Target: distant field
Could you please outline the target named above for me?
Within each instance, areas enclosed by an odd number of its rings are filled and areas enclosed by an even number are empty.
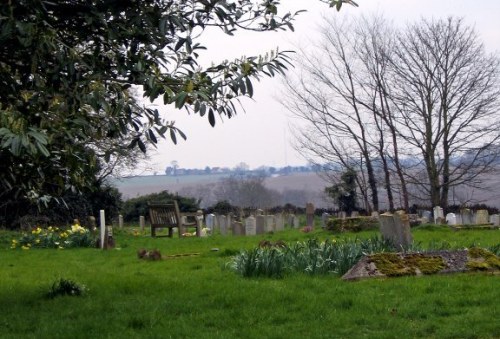
[[[172,192],[176,192],[188,187],[216,183],[230,175],[226,174],[211,174],[209,175],[196,175],[174,176],[157,175],[155,176],[142,176],[132,177],[114,181],[116,186],[123,195],[124,199],[129,199],[141,195],[158,192],[165,190]],[[292,190],[304,190],[322,192],[327,183],[314,173],[297,173],[293,174],[267,178],[265,183],[268,188],[282,191],[287,189]]]

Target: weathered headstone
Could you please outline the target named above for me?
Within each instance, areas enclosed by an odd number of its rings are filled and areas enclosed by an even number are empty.
[[[295,216],[293,220],[293,228],[299,228],[300,226],[300,221],[298,216]]]
[[[310,227],[314,227],[314,218],[315,208],[313,204],[311,203],[307,203],[306,206],[306,225]]]
[[[261,215],[257,215],[256,218],[256,234],[264,234],[265,232],[265,216]]]
[[[409,246],[412,241],[412,237],[410,229],[409,219],[407,215],[403,214],[403,215],[385,213],[381,214],[379,219],[380,229],[383,238],[390,240],[397,248],[401,247],[405,248]]]
[[[494,225],[495,226],[500,226],[500,216],[499,214],[495,214],[490,217],[490,223]]]
[[[344,211],[339,211],[339,219],[346,219],[347,215],[348,214]]]
[[[227,216],[223,215],[219,215],[218,218],[219,228],[221,236],[222,235],[227,235],[228,223]]]
[[[379,212],[375,211],[374,210],[371,214],[371,217],[377,219],[379,219]]]
[[[357,211],[352,211],[351,213],[351,217],[355,218],[353,217],[359,217],[359,212]]]
[[[475,223],[478,225],[484,225],[489,223],[489,217],[488,210],[482,209],[484,210],[478,210],[476,213],[476,218]]]
[[[268,232],[274,232],[275,230],[275,222],[274,215],[266,215],[265,218],[265,231]]]
[[[141,231],[144,231],[145,227],[145,218],[144,216],[140,216],[139,219],[139,223]]]
[[[324,212],[321,217],[321,226],[324,230],[326,228],[328,221],[330,217],[330,214],[326,212]]]
[[[446,223],[449,225],[457,225],[457,218],[455,214],[453,213],[448,213],[446,216]]]
[[[256,224],[256,218],[253,216],[249,216],[251,217],[246,218],[245,223],[245,235],[249,236],[258,234],[257,233]]]
[[[432,212],[430,211],[423,211],[422,215],[422,219],[424,219],[425,218],[427,220],[426,224],[427,223],[432,220]],[[423,221],[422,223],[424,223]]]
[[[472,213],[470,209],[462,209],[460,212],[463,226],[464,225],[468,225],[472,224]]]
[[[245,229],[242,222],[234,221],[232,223],[233,236],[240,236],[245,235]]]
[[[213,214],[208,214],[207,216],[206,214],[205,222],[206,226],[212,233],[213,235],[214,225],[214,221],[215,215]]]
[[[284,219],[282,214],[277,214],[274,216],[275,222],[275,231],[279,232],[284,230]]]
[[[121,229],[123,229],[124,222],[123,217],[124,216],[120,214],[118,217],[118,222],[120,230]]]
[[[441,207],[437,206],[435,206],[433,210],[434,222],[436,224],[440,224],[444,218],[443,210]]]

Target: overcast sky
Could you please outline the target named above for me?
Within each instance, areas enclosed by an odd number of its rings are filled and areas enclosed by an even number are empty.
[[[178,127],[187,135],[188,139],[175,145],[169,140],[161,141],[156,151],[151,152],[151,170],[160,173],[175,160],[182,168],[227,167],[231,168],[244,161],[252,168],[263,166],[283,167],[289,165],[303,165],[307,162],[290,146],[293,142],[289,127],[291,123],[297,124],[277,101],[281,87],[280,81],[277,77],[254,83],[254,99],[242,99],[243,108],[237,116],[230,119],[218,119],[215,128],[210,127],[206,116],[190,115],[184,110],[179,111],[169,107],[156,106],[167,120],[175,120]],[[500,0],[356,0],[360,7],[354,8],[344,5],[340,13],[317,0],[282,0],[281,13],[303,9],[309,10],[299,15],[295,24],[295,33],[249,33],[237,34],[233,37],[226,37],[220,34],[208,35],[203,40],[208,49],[203,55],[203,61],[220,61],[226,59],[232,60],[243,55],[248,56],[263,54],[278,47],[282,50],[296,49],[296,46],[307,46],[308,39],[315,36],[323,16],[345,16],[368,15],[378,13],[400,25],[423,18],[438,18],[452,16],[464,17],[466,23],[475,27],[488,52],[500,53]]]

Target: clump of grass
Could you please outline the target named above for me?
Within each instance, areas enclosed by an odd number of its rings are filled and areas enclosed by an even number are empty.
[[[231,269],[245,277],[252,277],[263,276],[275,278],[282,278],[286,273],[301,272],[313,275],[324,274],[336,274],[341,275],[347,272],[362,256],[377,252],[395,251],[395,248],[388,242],[377,236],[369,239],[337,242],[333,240],[320,241],[314,238],[303,242],[297,242],[289,246],[257,248],[243,251],[236,255],[228,265]]]
[[[56,297],[65,295],[72,296],[80,296],[84,294],[86,290],[85,285],[80,284],[70,279],[60,278],[52,284],[51,288],[47,294],[47,298],[48,297],[52,299]]]

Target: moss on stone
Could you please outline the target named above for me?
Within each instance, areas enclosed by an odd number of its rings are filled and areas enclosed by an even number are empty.
[[[394,253],[378,253],[370,256],[370,261],[374,263],[379,271],[386,276],[393,276],[414,275],[420,272],[423,274],[431,274],[436,273],[444,269],[446,265],[441,257],[422,254],[409,254],[404,256]]]
[[[468,269],[473,270],[479,270],[483,271],[488,270],[493,270],[500,269],[500,258],[493,253],[489,251],[482,248],[473,247],[468,250],[468,261],[466,265]]]

